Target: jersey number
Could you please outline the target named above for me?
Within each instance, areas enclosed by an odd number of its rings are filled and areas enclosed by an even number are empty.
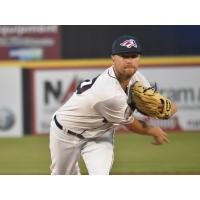
[[[95,82],[98,77],[99,76],[96,77],[91,80],[88,79],[83,81],[78,85],[77,90],[77,94],[81,94],[92,87],[92,86]]]

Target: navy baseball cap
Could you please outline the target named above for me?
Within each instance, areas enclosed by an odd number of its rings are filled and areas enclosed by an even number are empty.
[[[137,38],[133,36],[129,35],[123,35],[119,37],[113,42],[112,49],[112,55],[127,53],[142,54],[142,51],[141,46]]]

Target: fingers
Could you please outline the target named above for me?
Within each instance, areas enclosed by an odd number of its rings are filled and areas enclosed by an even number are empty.
[[[169,143],[169,139],[166,137],[165,136],[164,141],[167,143]]]
[[[154,137],[154,142],[151,143],[155,145],[160,145],[165,143],[169,143],[169,141],[167,137],[168,136],[162,135],[160,136],[158,136]]]
[[[153,135],[154,141],[152,144],[159,145],[166,143],[170,142],[169,141],[167,136],[168,134],[159,127],[151,127],[149,133],[152,137]]]
[[[162,140],[166,143],[169,143],[169,139],[168,138],[167,133],[164,132],[162,136]]]

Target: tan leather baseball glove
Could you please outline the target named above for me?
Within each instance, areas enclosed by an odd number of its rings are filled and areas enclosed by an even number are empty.
[[[145,88],[142,84],[141,82],[137,81],[129,88],[128,100],[128,104],[129,104],[131,108],[135,108],[140,112],[143,114],[156,119],[168,119],[172,114],[172,105],[171,101],[164,96],[159,93],[155,87]]]

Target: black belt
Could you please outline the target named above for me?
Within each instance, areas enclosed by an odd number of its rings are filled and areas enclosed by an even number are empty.
[[[67,130],[67,133],[72,134],[70,135],[76,136],[81,139],[86,139],[80,134],[78,134],[70,130]],[[55,114],[54,119],[55,123],[58,128],[62,130],[63,130],[63,126],[57,121],[56,115]]]

